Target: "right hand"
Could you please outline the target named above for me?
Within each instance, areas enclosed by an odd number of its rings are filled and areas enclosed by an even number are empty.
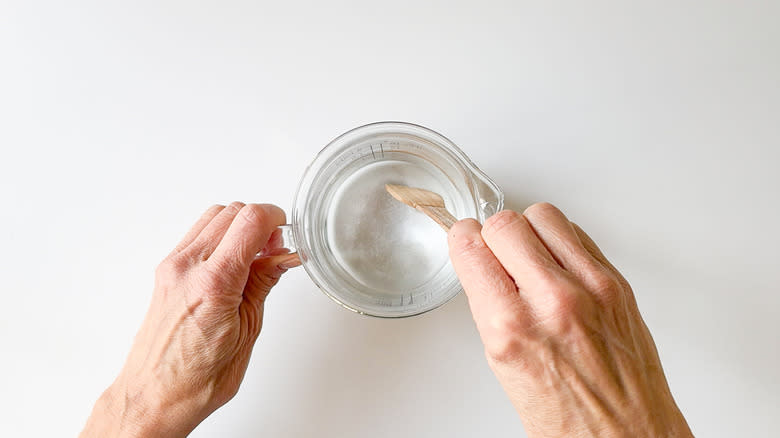
[[[522,419],[530,437],[624,436],[628,437],[693,436],[672,397],[651,335],[640,314],[631,287],[604,256],[588,235],[551,204],[534,204],[522,214],[505,210],[488,219],[483,227],[473,219],[462,220],[453,226],[449,234],[450,255],[456,272],[466,292],[475,323],[483,341],[488,362]]]

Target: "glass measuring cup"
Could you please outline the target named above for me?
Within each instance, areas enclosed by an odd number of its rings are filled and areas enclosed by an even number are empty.
[[[503,207],[503,193],[495,183],[473,164],[457,146],[443,135],[422,126],[401,122],[378,122],[358,127],[339,136],[322,149],[305,171],[295,196],[290,225],[285,237],[287,247],[296,249],[308,275],[324,293],[347,309],[363,314],[380,317],[406,317],[432,310],[456,296],[462,289],[449,261],[446,234],[431,219],[392,198],[383,187],[387,183],[423,188],[441,194],[449,211],[458,219],[470,217],[482,222]]]

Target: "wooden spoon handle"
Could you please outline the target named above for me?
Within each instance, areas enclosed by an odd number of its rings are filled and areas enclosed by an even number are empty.
[[[447,232],[457,220],[446,208],[442,207],[426,206],[422,205],[418,205],[416,208],[427,215],[442,227]]]

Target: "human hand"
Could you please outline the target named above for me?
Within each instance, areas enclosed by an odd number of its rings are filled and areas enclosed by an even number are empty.
[[[483,228],[474,220],[459,221],[449,232],[450,255],[456,272],[466,292],[475,322],[482,339],[489,364],[521,417],[530,437],[624,436],[629,437],[693,436],[672,397],[652,337],[639,312],[631,287],[587,235],[551,204],[534,204],[521,215],[512,211],[503,211],[488,219]]]
[[[285,270],[300,263],[296,254],[281,255],[287,251],[279,247],[281,237],[276,228],[285,222],[284,211],[273,205],[244,204],[236,202],[226,207],[215,206],[206,211],[177,247],[157,268],[154,291],[150,307],[120,375],[98,401],[81,437],[109,436],[184,437],[207,416],[234,396],[244,376],[253,346],[261,330],[264,300]]]

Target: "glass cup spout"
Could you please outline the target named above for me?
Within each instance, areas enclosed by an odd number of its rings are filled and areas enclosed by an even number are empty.
[[[503,209],[504,199],[504,193],[494,181],[472,163],[470,163],[471,170],[474,183],[475,197],[479,204],[479,209],[481,216],[481,222]]]

